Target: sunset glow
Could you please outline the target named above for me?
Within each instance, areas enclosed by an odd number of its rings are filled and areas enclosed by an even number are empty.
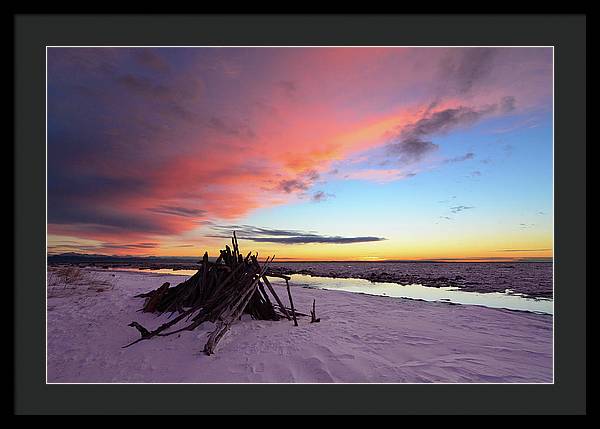
[[[403,259],[482,260],[547,259],[553,256],[553,202],[552,137],[553,55],[552,48],[47,48],[48,95],[48,252],[129,255],[201,256],[206,249],[214,257],[235,229],[243,249],[283,260],[390,260]]]

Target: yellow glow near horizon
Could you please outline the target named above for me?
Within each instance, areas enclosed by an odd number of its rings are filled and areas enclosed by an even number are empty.
[[[300,261],[322,260],[339,261],[421,260],[486,260],[549,259],[553,257],[553,247],[551,238],[542,232],[526,234],[504,234],[496,232],[485,236],[478,235],[464,236],[460,240],[444,238],[418,240],[413,238],[395,239],[363,243],[345,244],[293,244],[261,243],[239,239],[241,253],[258,252],[261,257],[276,255],[276,260],[283,261],[295,260]],[[95,254],[122,254],[145,256],[202,256],[206,250],[210,256],[217,256],[224,245],[230,245],[230,241],[224,238],[195,239],[193,245],[188,243],[176,243],[162,244],[154,248],[142,249],[132,248],[122,252],[115,252],[102,247],[102,243],[91,240],[84,241],[71,237],[50,235],[48,239],[48,250],[50,254],[72,252]]]

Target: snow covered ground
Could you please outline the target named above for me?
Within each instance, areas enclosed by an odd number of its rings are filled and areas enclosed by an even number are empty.
[[[240,383],[326,383],[515,382],[552,382],[552,316],[501,309],[365,295],[349,292],[293,287],[292,292],[297,311],[308,313],[314,297],[320,323],[311,324],[308,317],[300,318],[298,327],[287,321],[256,321],[244,316],[221,341],[214,356],[204,356],[202,350],[213,325],[207,322],[194,331],[143,341],[125,349],[120,347],[139,337],[138,331],[126,325],[135,320],[151,330],[163,322],[167,317],[138,312],[144,300],[132,296],[156,288],[168,280],[173,286],[187,277],[150,273],[138,273],[122,271],[87,271],[88,278],[93,280],[70,289],[58,285],[49,290],[47,321],[47,382],[86,382]],[[282,299],[288,298],[284,288],[275,285]]]

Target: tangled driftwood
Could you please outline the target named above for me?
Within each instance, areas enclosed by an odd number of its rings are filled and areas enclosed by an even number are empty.
[[[243,257],[239,250],[237,239],[234,231],[232,239],[232,249],[228,246],[220,251],[220,255],[214,263],[209,261],[208,253],[204,254],[200,269],[189,279],[173,287],[167,282],[155,290],[135,296],[146,299],[142,311],[149,312],[178,314],[178,316],[151,331],[134,321],[128,326],[135,327],[140,333],[142,337],[123,347],[128,347],[138,342],[157,336],[167,336],[183,331],[191,331],[206,321],[216,322],[216,328],[210,335],[203,351],[209,355],[213,353],[218,343],[234,322],[245,313],[258,320],[279,320],[282,316],[298,325],[296,316],[308,316],[295,310],[289,284],[290,277],[270,270],[269,266],[275,257],[268,258],[261,267],[257,256],[250,253]],[[285,280],[290,304],[287,308],[282,302],[267,277],[277,277]],[[189,322],[186,326],[167,332],[166,331],[184,319]],[[316,321],[313,302],[312,322]],[[275,302],[271,300],[265,289],[269,291]]]

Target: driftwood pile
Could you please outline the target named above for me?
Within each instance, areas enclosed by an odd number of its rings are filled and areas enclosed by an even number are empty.
[[[249,314],[253,319],[264,320],[278,320],[283,317],[291,321],[298,327],[297,316],[309,316],[295,311],[289,284],[290,277],[270,270],[269,266],[275,257],[267,258],[262,267],[258,260],[258,254],[249,253],[244,257],[240,252],[235,231],[232,238],[232,246],[220,251],[220,256],[213,262],[209,261],[208,253],[204,254],[200,269],[189,279],[173,287],[167,282],[155,290],[135,296],[146,299],[141,311],[161,314],[170,312],[172,316],[177,313],[176,317],[151,331],[134,321],[128,326],[135,327],[140,333],[142,337],[123,347],[128,347],[140,341],[159,336],[168,336],[184,331],[192,331],[206,320],[215,323],[217,327],[210,334],[203,353],[213,354],[218,343],[234,322],[241,318],[242,314]],[[289,308],[284,305],[267,277],[276,277],[285,279],[289,301]],[[311,313],[311,323],[318,322],[313,302]],[[185,319],[186,326],[175,329],[175,325]],[[267,291],[268,290],[275,302],[272,302]],[[172,326],[175,330],[167,332]]]

